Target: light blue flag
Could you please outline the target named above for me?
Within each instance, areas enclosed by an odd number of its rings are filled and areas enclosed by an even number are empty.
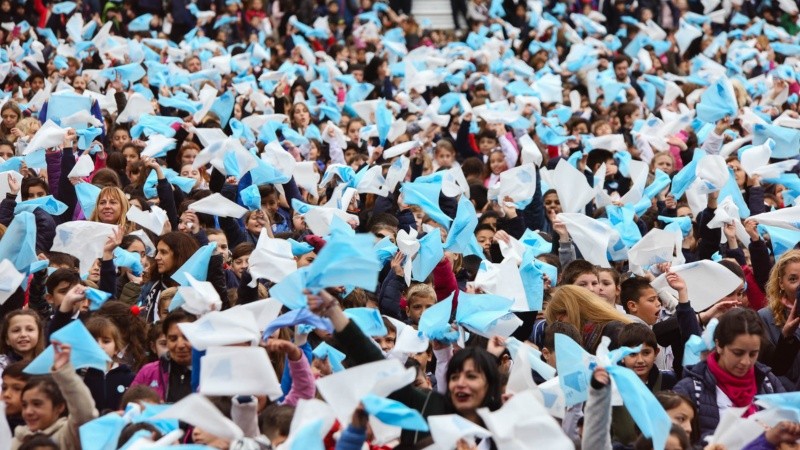
[[[239,193],[243,206],[247,207],[250,211],[261,210],[261,198],[258,185],[254,184],[242,190]]]
[[[147,114],[140,116],[138,122],[132,127],[130,132],[133,139],[138,139],[143,133],[147,136],[154,134],[161,134],[167,137],[175,137],[176,130],[171,126],[176,123],[180,123],[183,121],[179,118],[175,117],[158,116]]]
[[[120,247],[115,247],[113,254],[113,263],[117,268],[124,267],[129,269],[136,276],[140,276],[143,272],[143,267],[141,263],[141,259],[138,253],[128,251]]]
[[[745,201],[736,181],[735,176],[732,169],[728,168],[728,171],[730,175],[726,183],[719,192],[718,201],[723,201],[726,197],[730,197],[738,208],[740,217],[743,220],[749,217],[751,214],[749,207]]]
[[[99,127],[88,127],[88,128],[76,130],[76,134],[78,135],[78,148],[82,150],[87,150],[94,140],[103,133],[103,129]]]
[[[16,214],[0,241],[0,260],[8,259],[13,264],[17,271],[25,273],[28,272],[31,265],[38,261],[36,245],[36,220],[34,214],[24,211]]]
[[[704,91],[699,102],[696,106],[697,116],[701,121],[708,123],[714,123],[726,117],[735,117],[738,112],[738,104],[732,86],[728,80],[721,78]]]
[[[449,231],[444,247],[448,251],[465,255],[475,254],[483,257],[483,252],[479,245],[476,247],[477,243],[474,232],[478,224],[478,219],[473,205],[466,197],[462,196],[459,200],[456,216]]]
[[[527,248],[523,256],[523,261],[519,268],[528,304],[531,311],[543,311],[544,283],[544,275],[547,275],[551,282],[554,284],[557,278],[552,276],[553,272],[557,272],[557,268],[535,258],[536,253],[533,249]]]
[[[110,80],[115,80],[118,75],[121,79],[121,80],[132,84],[142,79],[146,74],[144,67],[138,63],[132,63],[113,67],[107,69],[103,69],[100,73],[101,76]]]
[[[172,275],[172,279],[182,286],[190,286],[186,273],[190,274],[198,281],[207,281],[209,262],[216,248],[216,242],[211,242],[200,248]]]
[[[127,420],[115,412],[112,412],[84,424],[79,427],[79,433],[82,450],[115,450],[118,448],[117,443],[123,429],[127,424]]]
[[[691,162],[683,167],[677,174],[675,174],[672,180],[671,193],[677,201],[680,199],[696,179],[696,170],[699,159],[696,151],[695,156]]]
[[[373,248],[380,262],[385,265],[387,262],[391,260],[398,251],[398,247],[392,242],[388,236],[375,243]]]
[[[573,340],[565,335],[558,333],[555,336],[556,366],[559,377],[559,383],[564,394],[567,408],[586,401],[588,398],[588,390],[592,375],[592,371],[589,366],[592,356]]]
[[[659,169],[655,169],[655,176],[653,182],[645,188],[643,196],[651,199],[655,197],[668,186],[671,182],[669,175]]]
[[[51,95],[48,101],[47,116],[46,118],[60,124],[61,119],[82,111],[90,112],[92,105],[92,98],[86,97],[72,93],[60,93]]]
[[[553,244],[549,242],[537,232],[529,229],[526,229],[524,233],[519,240],[524,245],[533,252],[534,257],[538,256],[544,253],[552,252]]]
[[[103,291],[98,289],[90,288],[86,288],[85,292],[85,296],[90,302],[89,307],[90,311],[95,311],[99,309],[104,303],[112,297],[112,294]]]
[[[545,362],[542,358],[542,353],[538,350],[525,344],[513,337],[509,337],[506,341],[506,346],[514,359],[519,354],[520,350],[524,350],[527,360],[526,362],[531,366],[531,369],[538,373],[544,380],[549,380],[555,377],[557,370]]]
[[[307,287],[312,290],[335,286],[348,286],[352,288],[358,287],[370,291],[375,291],[378,279],[378,274],[383,267],[378,260],[372,248],[374,237],[370,234],[359,234],[354,236],[332,235],[320,252],[312,264],[302,269],[308,269]]]
[[[687,216],[681,217],[672,217],[662,216],[658,215],[658,220],[668,224],[664,227],[666,231],[680,231],[684,238],[692,231],[692,222],[691,218]]]
[[[128,25],[128,31],[133,32],[142,32],[150,30],[150,23],[153,18],[153,14],[143,14],[133,19]]]
[[[154,419],[153,417],[159,414],[173,405],[167,404],[146,404],[141,413],[137,416],[133,417],[132,423],[148,423],[154,426],[163,434],[167,434],[179,428],[179,421],[176,419]]]
[[[233,137],[241,139],[244,139],[247,143],[252,144],[256,142],[255,136],[250,128],[237,119],[231,118],[229,122]]]
[[[164,107],[176,109],[193,114],[200,110],[203,105],[199,102],[193,101],[184,95],[165,96],[159,95],[158,104]]]
[[[504,88],[508,91],[510,95],[515,97],[520,96],[538,96],[537,92],[524,82],[519,80],[515,80],[505,85]]]
[[[652,84],[643,80],[638,83],[644,92],[644,98],[646,106],[651,110],[654,110],[656,105],[656,97],[657,91],[656,87]]]
[[[790,411],[795,413],[795,421],[800,420],[800,392],[789,392],[773,394],[761,394],[755,396],[757,404],[768,409],[778,409],[786,411]]]
[[[565,130],[561,127],[553,128],[555,127],[548,126],[543,123],[536,124],[535,130],[536,134],[544,144],[551,146],[559,146],[568,141],[577,139],[573,136],[567,136]]]
[[[707,352],[713,350],[715,347],[714,334],[719,321],[717,318],[713,318],[709,322],[705,330],[703,331],[702,336],[692,335],[690,336],[685,345],[684,354],[682,365],[685,367],[691,366],[701,362],[701,356],[703,352]]]
[[[614,228],[620,233],[620,237],[622,241],[626,246],[630,247],[634,245],[642,239],[641,231],[639,229],[634,220],[634,211],[627,207],[621,207],[614,205],[606,205],[606,211],[609,221]]]
[[[613,156],[618,165],[620,173],[624,176],[630,178],[630,165],[632,160],[632,156],[629,152],[625,151],[619,151],[615,152]]]
[[[227,91],[217,98],[213,103],[210,111],[216,114],[220,120],[221,127],[225,128],[229,121],[234,110],[235,98],[232,91]]]
[[[67,15],[72,13],[76,9],[77,5],[75,2],[69,1],[63,1],[52,5],[52,10],[53,14],[62,14]]]
[[[298,430],[292,440],[292,444],[290,450],[325,450],[324,442],[322,438],[323,434],[322,425],[323,427],[323,419],[316,419],[305,424]]]
[[[768,233],[775,258],[779,258],[785,252],[794,248],[800,240],[800,231],[790,230],[778,227],[759,224],[758,226],[758,230],[760,234]]]
[[[143,192],[146,198],[149,199],[156,198],[158,194],[156,186],[158,182],[157,173],[155,170],[151,170],[147,177],[143,186]]]
[[[610,107],[613,103],[623,101],[623,97],[626,90],[631,88],[631,85],[627,83],[620,83],[616,81],[601,81],[601,87],[603,91],[603,103],[606,108]]]
[[[515,301],[507,298],[490,294],[471,294],[460,291],[458,301],[458,305],[456,313],[456,320],[458,324],[463,326],[468,329],[482,335],[491,334],[493,329],[501,319],[507,319],[514,314],[510,312],[510,308]]]
[[[625,406],[643,435],[653,440],[653,448],[664,449],[672,423],[670,418],[649,388],[644,384],[635,372],[623,366],[612,365],[605,368],[613,379]]]
[[[256,158],[257,166],[250,170],[251,179],[253,184],[259,185],[266,184],[283,184],[288,182],[292,178],[287,176],[269,163],[260,158]]]
[[[388,135],[394,118],[387,106],[385,100],[380,100],[377,105],[375,113],[375,116],[380,144],[381,146],[385,146]]]
[[[442,259],[444,256],[444,252],[441,239],[441,232],[439,228],[435,228],[419,239],[420,248],[418,253],[412,262],[412,280],[422,282],[424,282]]]
[[[423,431],[428,431],[429,429],[427,422],[419,412],[397,401],[369,394],[361,399],[361,402],[367,412],[385,424],[399,427],[406,430]]]
[[[21,166],[23,161],[22,157],[14,156],[3,162],[0,162],[0,172],[8,171],[12,171],[21,172]]]
[[[459,335],[458,331],[454,329],[450,322],[455,291],[450,296],[425,310],[420,318],[418,326],[418,330],[424,334],[429,339],[444,343],[453,343],[457,341]]]
[[[40,36],[44,38],[54,47],[58,47],[59,43],[57,38],[53,32],[50,28],[38,28],[37,26],[36,31]]]
[[[302,324],[310,325],[318,329],[333,333],[333,325],[329,319],[320,317],[313,313],[307,308],[301,308],[290,311],[279,316],[267,326],[262,336],[262,340],[268,340],[275,331],[281,328],[288,327],[293,327]]]
[[[314,251],[314,247],[306,242],[299,242],[291,238],[287,239],[291,245],[292,251],[293,256],[298,257]]]
[[[54,215],[61,215],[68,209],[67,205],[54,198],[51,194],[47,196],[38,198],[17,203],[13,213],[17,214],[23,211],[33,212],[38,208],[40,208],[49,214]]]
[[[330,364],[333,372],[339,372],[345,370],[342,361],[347,358],[345,354],[325,342],[321,342],[312,352],[314,358],[327,360]]]
[[[404,202],[409,205],[419,206],[432,219],[449,230],[450,225],[453,220],[442,211],[439,205],[439,195],[441,191],[441,184],[431,183],[422,183],[418,182],[410,183],[406,182],[401,187],[401,192],[404,197]]]
[[[28,167],[29,168],[44,169],[47,167],[46,158],[46,153],[45,149],[40,149],[23,156],[23,160]]]
[[[772,158],[781,159],[786,159],[796,157],[800,151],[800,130],[775,125],[763,124],[756,124],[754,127],[753,145],[761,145],[771,138],[776,142],[772,152]]]
[[[381,315],[378,309],[363,307],[358,307],[354,308],[349,308],[344,310],[344,314],[348,316],[362,331],[366,335],[370,337],[378,337],[385,336],[388,332]]]
[[[58,330],[51,335],[51,341],[58,341],[72,346],[71,361],[74,369],[87,368],[94,368],[105,373],[107,369],[107,365],[111,360],[98,344],[80,320],[72,320],[69,324]],[[55,352],[51,344],[25,368],[24,372],[32,375],[49,374],[54,361]]]

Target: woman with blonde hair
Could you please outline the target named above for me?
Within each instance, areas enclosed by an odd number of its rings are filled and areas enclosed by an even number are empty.
[[[777,260],[770,273],[766,286],[766,293],[768,305],[758,311],[758,315],[764,323],[770,343],[777,348],[783,349],[787,344],[794,349],[800,348],[800,332],[797,327],[800,323],[800,311],[796,305],[800,283],[800,250],[790,250],[785,253]],[[796,390],[800,379],[800,354],[795,350],[793,354],[781,349],[780,356],[771,360],[774,365],[773,370],[787,390]]]
[[[611,348],[616,347],[617,336],[624,325],[632,321],[608,303],[587,289],[572,285],[565,285],[555,289],[545,311],[545,317],[548,324],[555,322],[566,322],[576,327],[582,333],[584,350],[594,354],[603,336],[609,337],[612,341]]]
[[[125,232],[130,231],[126,216],[129,208],[129,203],[123,191],[117,187],[113,186],[107,186],[101,190],[97,200],[96,206],[89,219],[91,221],[119,225]]]

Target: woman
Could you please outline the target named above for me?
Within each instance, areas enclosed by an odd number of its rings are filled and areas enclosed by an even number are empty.
[[[16,428],[11,445],[11,450],[17,450],[32,435],[43,435],[50,438],[62,449],[75,449],[81,447],[77,430],[80,426],[94,419],[98,415],[94,401],[88,388],[77,374],[70,360],[71,354],[71,346],[53,340],[54,360],[51,370],[52,377],[33,377],[25,386],[22,392],[23,418],[25,425]]]
[[[22,116],[21,110],[16,103],[9,101],[4,104],[0,110],[0,140],[4,140],[13,143],[17,140],[17,136],[12,133],[12,129],[14,129]]]
[[[420,389],[409,385],[393,393],[389,397],[419,411],[425,417],[436,415],[455,413],[481,426],[483,423],[476,411],[485,407],[494,412],[502,406],[501,383],[497,360],[504,348],[490,343],[492,353],[480,347],[468,347],[455,353],[449,362],[446,374],[447,385],[444,395],[434,391]],[[336,341],[341,345],[351,365],[359,365],[384,359],[382,352],[361,330],[358,326],[345,315],[336,299],[323,290],[320,296],[309,296],[309,307],[316,313],[329,318],[334,325]],[[426,437],[426,433],[405,430],[401,437],[401,446],[410,447]],[[494,444],[490,441],[486,448],[494,448]]]
[[[768,366],[757,362],[765,330],[763,323],[754,311],[743,308],[736,308],[727,312],[720,317],[714,336],[716,348],[705,361],[684,369],[684,378],[675,386],[674,391],[683,394],[692,399],[698,411],[700,435],[705,437],[713,433],[719,423],[721,415],[729,407],[746,407],[745,417],[757,411],[754,401],[756,395],[785,392],[784,388]]]
[[[800,357],[797,351],[800,346],[800,332],[798,328],[800,321],[800,315],[796,305],[796,300],[800,290],[800,250],[791,250],[783,254],[775,264],[769,275],[766,287],[768,305],[757,312],[766,327],[768,340],[775,347],[774,356],[769,362],[787,390],[796,390],[800,381]],[[793,347],[794,352],[783,350],[786,345]]]
[[[615,348],[618,335],[623,326],[632,321],[617,310],[607,302],[585,288],[571,285],[566,285],[558,288],[554,291],[545,311],[545,317],[548,324],[555,322],[566,322],[576,327],[582,334],[584,348],[588,353],[594,354],[603,336],[611,338],[611,348]]]
[[[126,216],[129,208],[129,204],[127,198],[123,192],[117,187],[110,186],[102,189],[99,194],[95,208],[89,219],[91,221],[119,225],[122,230],[127,230],[129,225]]]
[[[167,353],[158,360],[143,366],[134,379],[130,386],[143,385],[153,388],[165,403],[174,403],[192,393],[191,380],[192,348],[189,342],[180,330],[177,324],[195,321],[194,317],[179,309],[169,314],[161,323],[161,329],[167,340]]]
[[[143,287],[138,303],[145,313],[145,319],[149,324],[158,320],[157,305],[161,291],[177,284],[170,278],[199,248],[198,243],[188,234],[180,232],[172,232],[162,235],[157,245],[156,264],[151,267],[150,276],[151,281]]]

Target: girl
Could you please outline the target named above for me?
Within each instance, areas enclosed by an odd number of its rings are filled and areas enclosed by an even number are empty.
[[[500,373],[497,360],[504,348],[490,345],[490,350],[501,350],[495,355],[480,347],[468,347],[457,352],[447,365],[445,394],[419,389],[409,385],[393,393],[390,397],[420,411],[424,417],[443,414],[455,413],[479,425],[484,424],[477,413],[477,409],[485,407],[493,411],[499,409],[502,403]],[[320,296],[308,296],[309,306],[315,312],[332,320],[335,330],[335,336],[352,365],[364,364],[384,359],[383,354],[344,313],[335,298],[323,290]],[[426,437],[426,433],[405,431],[401,435],[401,446],[410,446]],[[487,448],[491,447],[493,443],[489,442]]]
[[[81,448],[77,430],[80,426],[97,417],[98,413],[89,389],[85,386],[77,374],[70,360],[71,354],[71,346],[53,340],[54,360],[50,377],[42,376],[32,378],[25,386],[22,393],[23,417],[26,425],[16,428],[10,449],[17,450],[31,436],[39,434],[50,438],[62,449]]]
[[[143,287],[138,303],[144,311],[146,322],[151,323],[158,320],[157,306],[160,293],[165,289],[175,285],[171,277],[199,248],[198,243],[186,233],[178,232],[171,232],[161,236],[157,245],[156,264],[151,268],[150,275],[151,281]]]
[[[697,422],[697,409],[693,402],[687,397],[681,394],[669,391],[663,391],[656,394],[656,398],[664,408],[674,425],[681,427],[689,437],[692,443],[698,443],[699,439],[699,428]]]
[[[104,351],[111,359],[105,372],[92,368],[86,369],[84,376],[84,382],[89,389],[97,409],[102,413],[107,410],[115,411],[121,408],[120,402],[123,394],[133,381],[134,375],[129,366],[122,364],[118,362],[123,347],[123,343],[120,331],[112,321],[96,314],[86,322],[86,328]]]
[[[589,353],[594,354],[603,336],[611,338],[611,348],[616,348],[617,336],[625,324],[631,323],[630,319],[593,293],[583,288],[570,285],[565,285],[555,289],[551,298],[545,310],[545,317],[548,324],[555,322],[568,322],[582,332],[583,348]]]
[[[198,169],[193,168],[191,164],[186,164],[181,167],[180,176],[191,178],[197,180],[192,190],[203,189],[208,189],[208,184],[206,180]]]
[[[181,147],[178,152],[177,156],[177,160],[181,167],[187,165],[192,165],[196,157],[199,153],[200,149],[198,145],[192,142],[185,142]]]
[[[131,309],[129,305],[119,301],[111,300],[106,302],[97,310],[96,315],[108,319],[115,325],[118,331],[120,339],[118,343],[117,362],[126,365],[136,372],[146,361],[146,352],[144,340],[146,332],[146,328],[144,323]]]
[[[17,138],[11,131],[12,129],[16,127],[18,122],[22,116],[21,110],[14,101],[8,101],[0,109],[0,140],[5,140],[13,144]]]
[[[490,188],[499,182],[501,173],[509,169],[504,153],[500,150],[495,150],[489,155],[488,173],[484,183],[485,188]]]
[[[653,158],[651,162],[651,168],[650,172],[655,174],[655,169],[659,169],[666,173],[667,175],[672,176],[675,171],[676,162],[674,157],[671,153],[667,152],[658,152]]]
[[[598,273],[599,283],[598,288],[599,290],[598,295],[619,310],[620,280],[620,274],[615,268],[599,268]]]
[[[122,152],[125,145],[131,141],[131,137],[129,132],[127,128],[121,126],[114,129],[114,130],[110,135],[109,149],[109,153],[114,152]]]
[[[675,386],[674,390],[691,398],[699,412],[699,429],[701,438],[712,434],[718,425],[722,414],[728,407],[746,407],[745,417],[755,413],[757,409],[754,402],[755,395],[785,392],[783,386],[768,366],[757,362],[765,330],[762,322],[754,311],[743,308],[736,308],[727,312],[720,317],[714,336],[716,348],[705,361],[684,369],[684,378]]]
[[[128,165],[129,166],[141,160],[141,153],[142,149],[136,145],[130,142],[123,145],[122,150],[122,154],[125,158]]]
[[[0,343],[0,372],[7,366],[15,362],[23,360],[32,360],[43,351],[45,342],[42,325],[38,315],[32,310],[20,310],[9,312],[5,317],[0,328],[0,335],[2,339]]]
[[[143,385],[148,386],[156,390],[163,401],[169,403],[177,402],[192,393],[191,379],[192,347],[178,327],[179,323],[191,322],[195,320],[192,316],[179,309],[172,312],[161,322],[161,329],[167,339],[167,354],[157,361],[144,365],[134,379],[130,386]]]

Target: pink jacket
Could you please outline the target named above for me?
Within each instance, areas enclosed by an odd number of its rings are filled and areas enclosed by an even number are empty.
[[[165,368],[167,367],[161,368],[161,361],[159,360],[143,365],[132,382],[130,386],[143,385],[149,386],[158,393],[162,400],[164,400],[168,385],[169,376]]]

